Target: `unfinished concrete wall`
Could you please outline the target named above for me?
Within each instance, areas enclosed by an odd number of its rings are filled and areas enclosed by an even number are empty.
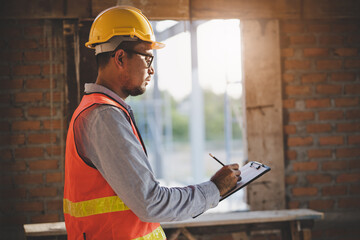
[[[0,184],[1,194],[0,203],[1,209],[0,224],[3,237],[6,232],[19,233],[13,229],[25,223],[50,222],[63,220],[62,213],[63,171],[65,122],[64,117],[64,106],[65,83],[63,62],[62,21],[54,20],[0,20],[1,37],[0,62],[0,158],[1,169]]]

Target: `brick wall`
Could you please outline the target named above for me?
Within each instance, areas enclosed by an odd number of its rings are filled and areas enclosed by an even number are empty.
[[[0,28],[2,33],[0,37],[1,46],[0,51],[0,158],[1,169],[0,186],[1,191],[0,204],[1,211],[0,222],[3,237],[6,232],[11,232],[13,227],[25,223],[49,222],[62,220],[61,210],[62,206],[64,135],[64,95],[65,83],[63,61],[62,22],[54,20],[0,20]]]
[[[325,220],[312,232],[317,239],[355,239],[360,233],[359,229],[352,226],[359,220],[360,206],[360,22],[340,21],[287,21],[281,23],[281,46],[283,81],[284,130],[285,134],[286,170],[286,195],[288,208],[309,208],[325,212]],[[334,223],[338,220],[340,224],[332,226],[328,224],[330,220]]]

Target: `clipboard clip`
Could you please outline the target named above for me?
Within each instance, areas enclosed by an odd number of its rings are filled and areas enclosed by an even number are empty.
[[[256,170],[260,169],[260,168],[264,165],[258,162],[252,161],[250,165],[250,167],[257,169]]]

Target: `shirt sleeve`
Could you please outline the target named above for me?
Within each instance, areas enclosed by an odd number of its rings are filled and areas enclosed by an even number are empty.
[[[210,181],[195,185],[184,187],[173,187],[171,188],[160,186],[153,173],[150,164],[142,147],[132,130],[131,126],[122,110],[115,107],[102,105],[95,108],[88,114],[81,114],[76,121],[75,129],[75,141],[80,155],[90,160],[125,204],[143,221],[152,222],[162,222],[188,219],[218,205],[220,197],[219,191],[214,183]]]

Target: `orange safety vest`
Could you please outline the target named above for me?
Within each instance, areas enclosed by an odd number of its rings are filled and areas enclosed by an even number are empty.
[[[117,239],[158,240],[166,239],[165,234],[159,223],[154,223],[142,222],[124,203],[116,194],[97,169],[91,167],[85,163],[79,155],[75,145],[73,127],[74,121],[81,112],[96,104],[105,104],[114,106],[119,108],[127,114],[134,133],[141,144],[140,138],[135,126],[127,110],[117,102],[104,94],[98,93],[93,93],[88,95],[84,95],[80,104],[74,113],[69,127],[66,144],[65,169],[65,181],[63,207],[68,239],[97,239],[102,240]]]

